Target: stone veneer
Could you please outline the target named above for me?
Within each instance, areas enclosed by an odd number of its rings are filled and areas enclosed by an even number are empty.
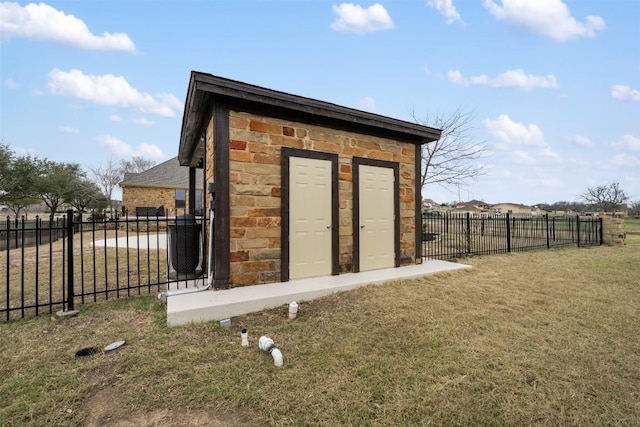
[[[617,213],[602,212],[598,214],[602,218],[603,236],[603,243],[610,246],[624,245],[626,244],[625,221],[625,217],[624,213],[616,212]]]
[[[287,147],[339,154],[339,263],[341,272],[351,272],[353,268],[353,240],[352,217],[353,200],[352,181],[352,158],[358,157],[398,162],[400,183],[400,247],[402,264],[415,263],[415,171],[414,161],[415,145],[377,137],[239,112],[231,111],[229,119],[230,159],[230,286],[280,282],[281,242],[281,147]],[[206,132],[208,165],[212,164],[213,119]],[[214,168],[207,166],[208,181],[212,180]]]
[[[164,206],[166,215],[171,216],[176,213],[175,204],[175,188],[147,187],[125,186],[122,193],[123,199],[123,205],[130,215],[135,215],[137,207],[156,207]],[[185,204],[188,208],[188,196],[186,196]],[[181,213],[184,209],[178,209]],[[184,191],[188,193],[188,188]]]

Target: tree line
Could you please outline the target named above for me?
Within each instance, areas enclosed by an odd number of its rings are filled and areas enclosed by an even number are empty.
[[[29,154],[17,154],[6,144],[0,142],[0,204],[8,207],[17,218],[22,213],[27,216],[26,206],[43,203],[50,215],[55,215],[62,206],[71,207],[80,212],[90,209],[101,210],[111,206],[111,196],[113,189],[122,179],[126,172],[139,172],[153,166],[154,162],[138,158],[116,164],[110,160],[107,167],[110,177],[109,186],[105,186],[104,168],[100,167],[90,168],[90,175],[77,163],[57,162]]]
[[[607,212],[626,211],[629,216],[640,216],[640,201],[630,202],[630,198],[627,193],[623,190],[618,182],[613,182],[609,184],[588,187],[580,197],[583,202],[575,202],[559,201],[551,204],[543,203],[536,204],[538,208],[547,211],[560,211],[584,213],[585,212]]]

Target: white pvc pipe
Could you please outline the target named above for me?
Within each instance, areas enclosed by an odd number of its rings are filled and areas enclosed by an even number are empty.
[[[298,304],[294,301],[289,304],[289,319],[293,320],[294,319],[296,318],[298,309]]]
[[[283,356],[281,352],[275,345],[272,339],[266,336],[261,336],[258,343],[259,349],[263,351],[269,352],[272,356],[274,360],[274,364],[279,367],[283,366]]]
[[[283,357],[281,352],[278,348],[274,348],[271,352],[272,358],[273,356],[275,366],[279,367],[283,366]]]

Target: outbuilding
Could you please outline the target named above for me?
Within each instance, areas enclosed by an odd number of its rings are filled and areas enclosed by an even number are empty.
[[[442,130],[252,85],[204,73],[193,71],[189,83],[181,131],[178,160],[181,165],[189,167],[189,199],[195,201],[196,169],[203,168],[207,188],[213,191],[214,223],[213,241],[214,255],[214,288],[219,289],[238,286],[289,281],[290,279],[351,273],[421,263],[421,193],[420,189],[421,145],[439,139]]]

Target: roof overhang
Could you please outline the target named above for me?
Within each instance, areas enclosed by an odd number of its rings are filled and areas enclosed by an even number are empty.
[[[231,109],[242,111],[264,110],[275,113],[280,117],[292,116],[299,120],[310,117],[313,123],[321,123],[354,130],[373,135],[380,135],[418,144],[428,143],[440,139],[441,130],[418,124],[341,106],[326,102],[289,94],[192,70],[185,104],[178,155],[179,163],[184,166],[196,166],[204,154],[204,142],[202,137],[211,116],[215,102],[220,102],[229,105]]]

